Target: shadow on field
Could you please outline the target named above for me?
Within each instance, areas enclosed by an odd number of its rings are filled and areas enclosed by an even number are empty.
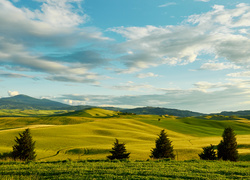
[[[57,156],[58,154],[62,152],[66,154],[75,155],[82,155],[80,156],[87,155],[103,154],[109,153],[110,149],[96,149],[80,148],[73,148],[75,149],[71,149],[67,150],[63,149],[57,151],[56,154],[49,156],[38,159],[39,160],[41,160]]]

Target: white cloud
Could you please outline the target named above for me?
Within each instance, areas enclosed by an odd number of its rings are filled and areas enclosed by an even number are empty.
[[[84,11],[78,7],[78,9],[75,9],[72,5],[72,3],[78,3],[82,1],[83,0],[37,0],[43,3],[41,7],[41,11],[39,10],[33,11],[33,12],[27,9],[24,10],[26,10],[26,14],[29,15],[30,18],[34,19],[38,19],[41,21],[54,27],[72,27],[84,23],[88,20],[88,16],[82,12]]]
[[[78,100],[74,100],[66,99],[62,101],[65,103],[68,104],[75,106],[78,105],[86,105],[86,102],[84,101]]]
[[[158,77],[160,76],[151,72],[147,73],[142,73],[137,75],[136,77],[141,78],[154,77]]]
[[[242,67],[233,64],[231,63],[224,63],[212,62],[208,62],[210,63],[205,63],[199,68],[202,70],[212,70],[214,71],[228,69],[239,69]]]
[[[168,2],[170,3],[166,3],[158,6],[159,7],[165,7],[170,6],[178,4],[174,2]]]
[[[22,71],[23,77],[29,77],[24,73],[34,72],[38,72],[46,74],[42,78],[46,77],[51,80],[58,80],[62,81],[63,78],[59,78],[66,74],[69,74],[68,80],[75,80],[73,82],[96,83],[97,79],[100,79],[97,74],[89,72],[94,67],[107,64],[108,60],[103,58],[97,51],[94,53],[95,50],[87,50],[79,48],[79,43],[84,42],[89,45],[93,43],[109,40],[109,38],[103,37],[102,33],[97,28],[89,27],[80,28],[79,25],[86,23],[88,15],[85,14],[80,4],[83,0],[37,0],[42,3],[40,9],[32,10],[25,8],[16,8],[10,1],[4,0],[0,0],[0,64],[7,69],[11,68],[13,70],[18,71]],[[22,77],[18,73],[9,73],[9,77],[11,76]],[[8,76],[5,72],[3,75]],[[36,49],[44,49],[40,51]],[[68,78],[64,78],[65,82]]]
[[[208,2],[211,0],[195,0],[195,1]]]
[[[250,77],[250,71],[242,71],[244,72],[240,72],[227,74],[227,76],[234,77]]]
[[[57,100],[69,99],[79,101],[85,101],[85,98],[89,98],[87,104],[97,106],[103,104],[111,104],[112,106],[123,107],[132,107],[151,106],[157,106],[161,107],[174,108],[186,110],[190,110],[199,112],[208,113],[218,112],[228,110],[228,111],[249,109],[247,104],[243,102],[249,101],[249,98],[245,98],[250,96],[250,81],[234,81],[223,84],[224,83],[217,83],[201,82],[195,84],[196,88],[194,89],[188,89],[186,90],[182,89],[164,90],[163,94],[136,95],[130,96],[116,96],[94,95],[64,95]],[[205,91],[200,88],[207,89]],[[196,87],[199,86],[199,88]]]
[[[142,92],[155,90],[153,89],[155,88],[151,85],[147,84],[137,84],[131,81],[128,81],[127,83],[119,85],[114,86],[111,88],[118,90],[133,91],[137,91]]]
[[[116,52],[123,54],[120,58],[129,71],[130,68],[137,69],[143,69],[162,64],[167,64],[174,65],[191,63],[201,58],[200,56],[208,55],[216,57],[216,59],[228,60],[233,63],[204,64],[203,68],[211,68],[215,70],[226,69],[237,69],[239,66],[250,67],[250,40],[249,36],[250,18],[250,6],[244,4],[240,4],[232,9],[227,9],[223,6],[218,5],[214,5],[212,10],[206,13],[189,16],[181,25],[171,26],[163,26],[157,27],[153,26],[137,27],[119,27],[108,29],[119,34],[120,34],[128,40],[126,42],[116,45]],[[133,54],[127,54],[127,52],[132,50]],[[216,69],[215,65],[219,65],[220,66]]]
[[[20,94],[19,93],[18,91],[17,91],[8,91],[8,95],[12,97]]]
[[[228,86],[232,85],[230,83],[224,84],[219,82],[217,83],[211,83],[204,81],[200,81],[202,82],[198,82],[193,85],[197,88],[197,90],[205,92],[211,92],[224,90],[228,88]]]

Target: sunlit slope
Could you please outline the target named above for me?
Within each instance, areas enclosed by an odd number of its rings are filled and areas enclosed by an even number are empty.
[[[110,117],[115,116],[119,113],[118,112],[110,110],[107,110],[99,108],[91,108],[89,109],[76,111],[63,114],[63,116],[69,116],[80,117],[78,116],[83,117]]]
[[[135,159],[142,159],[148,157],[150,150],[153,146],[156,135],[160,130],[160,128],[130,119],[110,119],[106,118],[104,119],[98,119],[92,122],[87,122],[82,124],[72,125],[65,125],[41,127],[37,126],[31,129],[31,132],[36,143],[38,155],[38,159],[50,160],[54,159],[67,159],[67,157],[74,158],[78,158],[78,156],[72,156],[72,154],[65,154],[66,151],[81,149],[86,149],[90,151],[105,152],[107,154],[97,154],[91,155],[91,152],[87,155],[80,158],[105,158],[111,148],[116,137],[122,142],[126,142],[127,150],[131,152],[131,157]],[[15,129],[13,130],[0,131],[1,147],[0,151],[4,152],[7,149],[11,150],[11,147],[14,142],[14,137],[24,129]],[[60,151],[58,155],[54,156],[58,151]]]
[[[42,110],[26,109],[25,110],[19,109],[0,109],[0,117],[27,117],[31,116],[33,117],[44,116],[55,115],[62,114],[67,112],[67,110]]]
[[[36,122],[35,118],[24,118],[26,117],[14,118],[0,119],[2,125],[8,126],[8,128],[3,128],[0,132],[0,153],[9,152],[14,143],[14,138],[27,127],[30,127],[33,138],[36,142],[37,159],[42,161],[72,159],[105,159],[111,149],[116,138],[125,143],[128,151],[131,152],[131,159],[149,159],[150,151],[155,145],[155,140],[162,129],[164,128],[173,142],[176,156],[177,155],[176,159],[180,160],[191,159],[197,159],[202,147],[212,144],[216,145],[220,142],[222,133],[225,127],[231,126],[236,129],[238,143],[240,146],[239,153],[250,154],[249,148],[250,144],[249,140],[250,138],[249,123],[234,121],[203,121],[202,119],[190,118],[178,119],[180,118],[151,115],[133,115],[119,116],[113,111],[94,109],[81,111],[89,115],[81,114],[69,116],[42,117]],[[11,127],[18,127],[14,124],[22,122],[17,129],[7,129]],[[74,125],[74,120],[77,124]],[[24,129],[19,129],[21,127]]]
[[[212,120],[195,118],[195,117],[182,118],[159,116],[158,117],[152,116],[137,116],[136,119],[142,122],[143,122],[163,128],[171,130],[180,133],[195,136],[205,137],[208,136],[221,136],[223,131],[225,127],[231,127],[235,130],[236,134],[241,135],[250,134],[250,123],[249,125],[250,120],[245,119],[244,121],[243,119],[237,120]]]

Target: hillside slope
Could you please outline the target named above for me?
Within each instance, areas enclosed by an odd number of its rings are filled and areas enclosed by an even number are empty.
[[[36,117],[4,117],[0,118],[1,125],[0,135],[0,153],[9,152],[12,148],[15,136],[26,128],[30,127],[33,138],[36,142],[36,151],[38,155],[37,159],[43,161],[53,160],[78,159],[105,159],[111,149],[113,143],[116,138],[125,143],[128,151],[131,152],[131,160],[141,159],[145,160],[149,158],[150,151],[155,145],[155,140],[162,129],[165,129],[171,141],[173,141],[174,149],[177,156],[177,160],[198,159],[198,155],[202,150],[202,148],[211,144],[217,145],[220,141],[224,128],[229,126],[235,129],[240,154],[248,156],[250,153],[249,147],[250,127],[249,123],[236,120],[211,120],[195,118],[178,118],[171,116],[145,115],[116,115],[114,111],[109,111],[94,108],[83,111],[80,111],[70,116]]]
[[[88,109],[80,110],[76,111],[63,114],[59,115],[60,116],[66,116],[83,117],[111,117],[119,114],[118,113],[117,111],[108,110],[99,108],[90,108]]]

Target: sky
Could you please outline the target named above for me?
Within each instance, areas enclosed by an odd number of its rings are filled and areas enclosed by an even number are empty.
[[[72,105],[114,106],[124,108],[131,108],[149,106],[171,108],[207,113],[226,111],[250,110],[250,0],[116,0],[0,0],[0,97],[7,97],[23,94],[38,98],[44,98]]]

